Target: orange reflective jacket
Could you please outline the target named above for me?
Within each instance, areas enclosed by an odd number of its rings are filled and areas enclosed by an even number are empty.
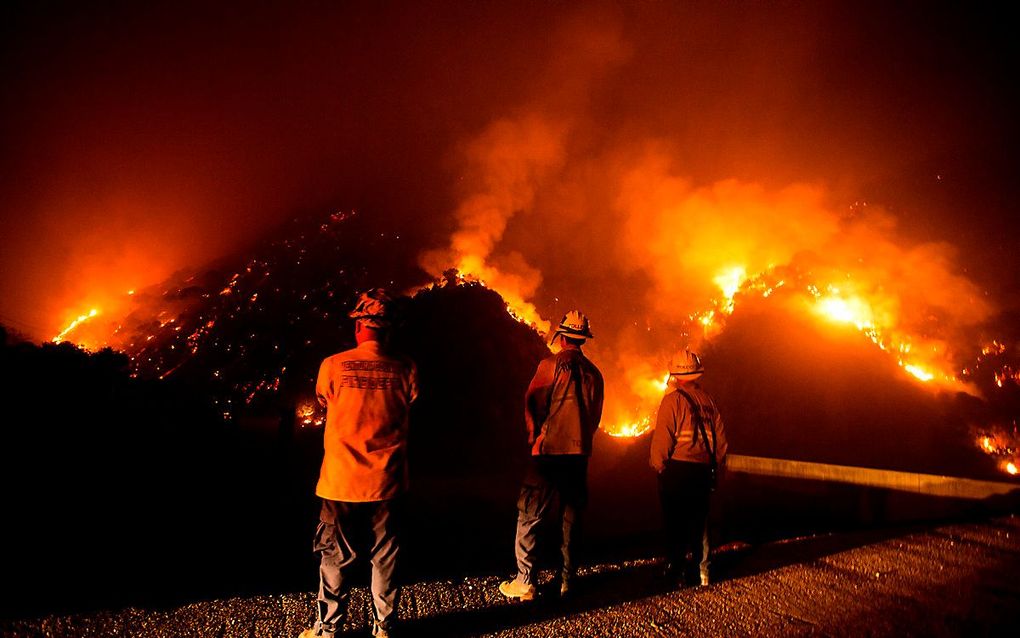
[[[381,353],[377,341],[366,341],[353,349],[336,354],[324,360],[320,367],[316,388],[317,398],[328,409],[324,437],[324,456],[316,491],[319,497],[335,501],[358,502],[378,501],[393,498],[407,487],[406,447],[409,405],[417,396],[416,368],[411,361]]]
[[[662,471],[667,460],[673,460],[709,464],[711,459],[705,439],[696,435],[696,410],[711,440],[707,443],[714,446],[717,463],[721,464],[726,456],[728,445],[723,420],[713,399],[699,384],[693,382],[683,384],[683,393],[679,392],[672,381],[668,390],[661,401],[651,442],[650,466],[658,472]],[[691,399],[685,398],[684,393]]]
[[[555,355],[541,361],[527,391],[525,416],[534,455],[591,454],[593,436],[599,425],[603,408],[604,384],[600,370],[577,348],[566,348]]]

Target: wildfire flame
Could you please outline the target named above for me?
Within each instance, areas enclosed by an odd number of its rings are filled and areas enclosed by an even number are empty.
[[[996,448],[993,442],[993,439],[989,436],[983,436],[979,438],[980,442],[980,446],[986,453],[991,454],[996,453]]]
[[[296,410],[296,415],[300,426],[305,427],[320,427],[325,423],[325,419],[318,408],[316,403],[309,401],[300,404]]]
[[[999,469],[1011,475],[1017,475],[1020,461],[1020,435],[1015,425],[1011,430],[1001,427],[992,427],[989,431],[979,434],[976,439],[976,444],[984,453],[997,459]]]
[[[509,276],[490,266],[478,255],[467,255],[461,259],[456,269],[466,281],[475,281],[498,292],[506,303],[508,313],[519,322],[532,327],[543,336],[549,333],[552,323],[541,316],[536,306],[524,298],[524,294],[520,292],[523,286],[514,276]]]
[[[647,416],[639,420],[631,422],[618,423],[610,425],[609,427],[603,426],[604,431],[610,436],[618,438],[630,438],[639,437],[651,429],[652,425],[652,420],[651,416]]]
[[[885,299],[868,300],[865,296],[854,294],[834,285],[819,286],[808,282],[802,290],[812,313],[825,321],[852,326],[867,337],[880,349],[894,354],[897,365],[914,378],[925,383],[935,381],[956,389],[964,389],[962,380],[947,370],[940,371],[929,363],[911,354],[915,349],[909,336],[890,338],[884,334],[895,326],[894,318],[886,311],[878,310],[890,304]],[[777,289],[787,284],[782,279],[770,286],[767,281],[770,270],[748,277],[746,268],[738,266],[721,271],[713,280],[720,290],[721,296],[713,302],[713,309],[693,314],[691,318],[703,326],[705,339],[715,336],[723,329],[725,318],[735,310],[738,294],[757,294],[764,298],[770,297]],[[929,344],[929,350],[936,356],[939,352],[939,344]],[[1006,375],[1010,371],[1004,370],[1000,375]]]
[[[801,283],[791,294],[803,296],[810,312],[824,321],[851,326],[863,334],[879,349],[889,353],[904,372],[922,383],[936,382],[943,386],[962,390],[964,383],[944,368],[940,370],[927,359],[939,357],[939,343],[925,343],[928,358],[921,357],[909,336],[888,337],[886,331],[895,332],[895,319],[888,310],[889,302],[879,297],[870,299],[847,288],[830,284]],[[630,396],[628,408],[611,410],[602,427],[608,435],[618,438],[638,437],[649,431],[653,424],[652,414],[667,387],[669,378],[648,361],[627,361],[623,368]],[[771,268],[751,276],[744,265],[733,265],[720,270],[712,280],[719,292],[710,309],[691,315],[690,319],[703,327],[703,339],[711,339],[722,332],[727,318],[736,308],[740,295],[756,295],[767,299],[781,288],[791,289],[785,278],[776,278]],[[543,333],[548,332],[550,323],[542,318],[534,305],[515,292],[518,288],[511,280],[509,290],[490,282],[506,281],[508,277],[477,256],[463,258],[460,263],[462,270],[455,275],[458,282],[476,282],[499,292],[507,302],[507,312],[517,320]],[[1007,378],[1020,378],[1020,372],[1014,377],[1011,369],[995,374],[999,386]],[[1000,353],[1003,348],[994,341],[991,348]]]
[[[53,343],[60,343],[66,340],[67,336],[83,323],[96,316],[100,313],[98,309],[93,308],[86,314],[80,315],[76,318],[62,331],[56,336],[52,340]]]
[[[731,314],[735,306],[733,298],[747,279],[747,275],[746,268],[742,266],[736,266],[720,273],[713,280],[720,288],[724,299],[720,305],[726,314]]]

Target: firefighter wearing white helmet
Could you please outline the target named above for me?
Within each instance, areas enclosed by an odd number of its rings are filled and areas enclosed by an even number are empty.
[[[514,578],[500,584],[499,591],[508,598],[531,600],[536,594],[538,535],[544,522],[551,521],[562,530],[561,560],[558,579],[560,595],[567,595],[576,567],[576,549],[580,527],[579,520],[587,502],[587,467],[594,435],[601,418],[605,384],[600,371],[581,351],[586,340],[593,337],[587,317],[576,310],[565,315],[552,336],[559,339],[560,351],[540,362],[526,394],[525,420],[532,457],[519,497],[515,552],[518,572]]]
[[[728,446],[723,421],[715,402],[697,381],[704,373],[702,362],[696,353],[684,350],[677,353],[669,362],[669,384],[659,407],[651,442],[650,465],[658,474],[659,491],[665,530],[667,553],[666,575],[686,585],[707,585],[709,581],[709,552],[707,524],[711,497],[720,467],[724,464]]]
[[[582,343],[586,340],[594,337],[590,329],[590,323],[587,317],[578,311],[574,310],[568,312],[563,318],[557,328],[553,333],[550,342],[553,343],[557,337],[561,335],[570,339],[578,340]]]
[[[399,523],[403,495],[407,487],[406,450],[409,406],[417,397],[416,369],[412,361],[388,352],[381,346],[392,320],[392,298],[384,289],[373,289],[361,294],[349,316],[355,320],[355,347],[326,358],[320,366],[316,387],[317,398],[327,411],[324,435],[324,454],[316,491],[322,502],[314,547],[320,561],[320,583],[317,599],[317,623],[300,637],[331,636],[342,629],[356,556],[365,555],[372,563],[372,587],[374,618],[373,636],[387,636],[395,621],[399,589],[393,579],[399,551]]]

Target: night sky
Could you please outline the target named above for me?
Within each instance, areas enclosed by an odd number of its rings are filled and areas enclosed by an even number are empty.
[[[651,145],[670,155],[674,170],[698,186],[732,178],[773,190],[797,183],[817,184],[835,209],[863,200],[893,213],[903,242],[952,242],[960,269],[1004,309],[1018,306],[1017,180],[1013,155],[1019,141],[1016,20],[1003,9],[944,3],[405,2],[203,3],[174,2],[6,3],[0,17],[2,262],[0,266],[0,321],[35,338],[47,338],[88,305],[244,248],[294,214],[356,209],[401,232],[422,251],[444,246],[457,224],[454,214],[471,177],[464,150],[496,121],[538,112],[570,126],[560,163],[573,183],[585,183]],[[525,255],[544,274],[545,294],[562,294],[571,253],[557,260]],[[506,242],[524,246],[534,224],[507,228]],[[577,236],[589,226],[583,210],[564,211]],[[555,208],[555,193],[534,205],[540,212]]]

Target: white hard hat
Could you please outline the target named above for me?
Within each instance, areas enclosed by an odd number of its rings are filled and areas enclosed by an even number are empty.
[[[672,357],[669,363],[669,373],[670,377],[676,377],[682,380],[692,380],[701,376],[704,371],[704,367],[698,355],[685,349],[679,352]]]
[[[354,309],[349,313],[349,317],[359,320],[369,327],[380,328],[388,326],[390,322],[390,305],[393,299],[386,290],[381,288],[374,288],[362,293],[359,297]]]
[[[590,324],[588,318],[579,311],[573,310],[566,313],[552,336],[552,339],[561,334],[571,339],[585,340],[593,337],[590,328]]]

